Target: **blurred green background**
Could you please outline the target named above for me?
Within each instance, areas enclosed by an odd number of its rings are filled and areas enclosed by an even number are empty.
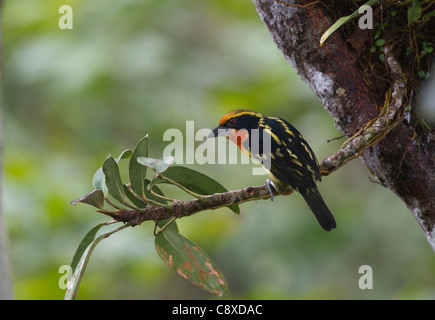
[[[150,156],[160,157],[167,142],[162,141],[163,133],[171,127],[185,131],[185,121],[194,120],[196,129],[213,128],[223,114],[240,106],[287,119],[302,132],[320,159],[333,154],[342,141],[326,143],[327,139],[340,135],[329,116],[315,96],[282,56],[249,0],[194,1],[95,0],[91,1],[14,0],[6,1],[3,14],[4,118],[4,214],[10,238],[14,296],[18,299],[62,299],[66,292],[58,287],[60,266],[70,263],[77,246],[88,230],[107,218],[82,203],[72,207],[70,201],[92,190],[92,176],[110,152],[115,157],[124,149],[131,148],[146,134],[150,133]],[[204,212],[178,221],[180,232],[203,248],[214,260],[228,280],[232,299],[435,299],[435,256],[415,218],[397,196],[368,179],[369,173],[360,160],[355,160],[322,181],[319,188],[337,221],[338,228],[328,234],[320,228],[300,196],[278,197],[274,202],[260,201],[242,204],[240,217],[225,209]],[[102,242],[93,254],[79,292],[79,299],[216,299],[211,295],[181,278],[158,257],[155,251],[151,223],[119,232]],[[211,176],[230,189],[263,184],[265,176],[251,176],[252,165],[207,165],[188,165]],[[72,5],[74,15],[73,30],[60,30],[58,8],[64,4]],[[373,269],[373,290],[361,290],[358,285],[360,265],[370,265]],[[168,196],[179,194],[173,189],[167,189]]]

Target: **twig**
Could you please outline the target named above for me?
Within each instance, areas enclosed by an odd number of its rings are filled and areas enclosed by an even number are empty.
[[[343,135],[329,139],[327,139],[327,143],[329,143],[333,141],[342,139],[342,138],[346,137],[346,135]]]
[[[171,179],[161,174],[160,174],[157,176],[161,179],[165,180],[171,184],[175,185],[176,186],[185,192],[202,201],[204,197],[205,196],[196,193],[190,190],[182,185]]]

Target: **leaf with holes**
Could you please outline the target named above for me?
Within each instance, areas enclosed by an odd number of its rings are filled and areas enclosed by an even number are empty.
[[[210,292],[219,296],[229,294],[227,282],[220,271],[203,250],[189,240],[182,236],[175,230],[169,227],[165,230],[159,232],[155,239],[155,243],[156,251],[163,260],[181,276],[196,285]]]

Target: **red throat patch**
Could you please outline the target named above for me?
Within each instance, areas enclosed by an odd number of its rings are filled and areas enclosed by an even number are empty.
[[[239,147],[242,152],[248,155],[249,155],[249,151],[244,147],[244,143],[249,137],[249,132],[245,129],[239,130],[233,129],[231,134],[230,134],[226,137]]]

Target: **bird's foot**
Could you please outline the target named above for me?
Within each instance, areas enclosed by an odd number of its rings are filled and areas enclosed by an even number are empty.
[[[266,184],[268,188],[271,198],[271,201],[275,200],[274,199],[274,190],[277,191],[277,189],[275,185],[270,179],[266,179]]]

